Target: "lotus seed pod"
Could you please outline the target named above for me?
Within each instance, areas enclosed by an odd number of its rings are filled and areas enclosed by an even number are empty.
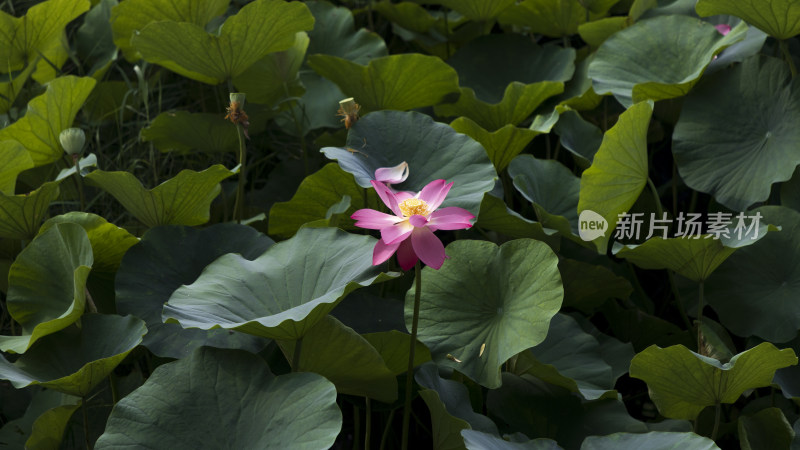
[[[355,102],[353,97],[352,97],[341,100],[339,103],[342,112],[349,115],[352,114],[356,114],[361,107]]]
[[[231,103],[237,103],[239,108],[243,108],[245,103],[246,95],[245,93],[230,93],[229,95],[229,99]]]
[[[59,136],[60,142],[65,152],[70,155],[78,155],[82,153],[85,142],[85,134],[83,130],[79,128],[69,128],[62,131]]]

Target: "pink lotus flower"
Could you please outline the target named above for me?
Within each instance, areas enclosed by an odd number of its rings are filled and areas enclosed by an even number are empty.
[[[394,214],[392,215],[369,209],[358,210],[350,217],[356,221],[356,226],[363,228],[380,230],[381,236],[373,251],[373,264],[377,265],[387,261],[396,251],[399,264],[403,270],[409,270],[420,260],[427,265],[438,270],[442,265],[446,256],[443,243],[432,233],[437,230],[447,230],[466,229],[472,226],[470,221],[475,216],[460,207],[447,207],[438,209],[454,183],[447,184],[445,180],[439,179],[428,184],[416,195],[409,197],[393,192],[381,182],[375,181],[371,182],[381,199]]]
[[[731,26],[726,24],[720,24],[715,26],[718,32],[724,36],[726,36],[731,30]]]
[[[409,168],[407,162],[404,161],[395,167],[379,168],[375,171],[375,180],[384,183],[388,185],[401,183],[406,180],[409,174]]]

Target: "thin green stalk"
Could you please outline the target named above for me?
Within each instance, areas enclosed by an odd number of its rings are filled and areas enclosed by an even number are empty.
[[[300,359],[302,346],[302,337],[296,340],[293,354],[292,363],[292,372],[299,372]]]
[[[416,342],[419,317],[421,290],[421,264],[418,260],[415,266],[415,292],[411,334],[408,365],[406,383],[406,388],[403,417],[402,433],[401,450],[407,450],[409,441],[409,429],[412,398],[413,374]]]
[[[86,209],[85,195],[84,194],[80,172],[80,165],[79,158],[75,156],[74,161],[74,166],[76,170],[73,178],[77,189],[79,194],[80,204],[80,211],[85,213]]]
[[[108,375],[110,389],[112,398],[112,402],[115,406],[119,400],[118,387],[117,389],[116,377],[113,372]]]
[[[697,343],[698,353],[703,354],[702,350],[701,341],[701,328],[703,315],[704,303],[704,282],[700,280],[699,284],[698,297],[697,334]]]
[[[89,291],[88,288],[85,288],[85,297],[89,312],[94,313],[98,312],[97,308]]]
[[[651,190],[654,198],[658,215],[658,219],[663,219],[663,209],[658,192],[652,180],[648,176],[647,183]]]
[[[715,405],[715,418],[714,425],[710,438],[712,439],[710,440],[715,440],[719,428],[721,411],[721,405],[720,401],[717,401]]]
[[[307,147],[304,134],[299,120],[296,114],[294,107],[291,107],[290,109],[295,126],[296,130],[300,140],[302,156],[304,167],[304,171],[305,177],[309,175],[308,157],[307,153]],[[287,83],[284,82],[283,85],[285,93],[287,98],[291,97],[288,87]],[[297,100],[294,101],[295,105],[293,106],[297,106]]]
[[[364,450],[369,450],[370,446],[371,428],[371,402],[369,397],[367,397],[366,400],[365,426]]]
[[[793,78],[797,75],[797,70],[787,44],[785,40],[779,40],[779,45],[782,52],[788,64]]]
[[[245,193],[244,189],[246,181],[246,145],[243,126],[241,123],[237,123],[236,125],[239,142],[239,178],[233,213],[235,219],[239,224],[243,218],[244,212]]]
[[[357,405],[353,404],[353,416],[354,426],[353,437],[354,435],[353,444],[353,450],[359,450],[359,441],[357,437],[361,434],[360,431],[361,425],[360,414],[360,410]]]
[[[393,421],[394,415],[396,410],[391,410],[382,434],[379,450],[384,450],[388,435],[391,430],[391,426]]]

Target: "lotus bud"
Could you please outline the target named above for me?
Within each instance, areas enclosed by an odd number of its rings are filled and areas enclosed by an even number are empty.
[[[69,155],[76,156],[82,153],[85,142],[85,134],[83,130],[79,128],[69,128],[62,131],[59,136],[59,140],[65,152]]]

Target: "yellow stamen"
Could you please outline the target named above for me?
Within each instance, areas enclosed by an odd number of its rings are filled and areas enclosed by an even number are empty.
[[[418,215],[427,216],[429,213],[429,208],[428,204],[424,201],[416,198],[409,198],[400,203],[399,207],[401,211],[406,217],[410,217],[414,215]]]

